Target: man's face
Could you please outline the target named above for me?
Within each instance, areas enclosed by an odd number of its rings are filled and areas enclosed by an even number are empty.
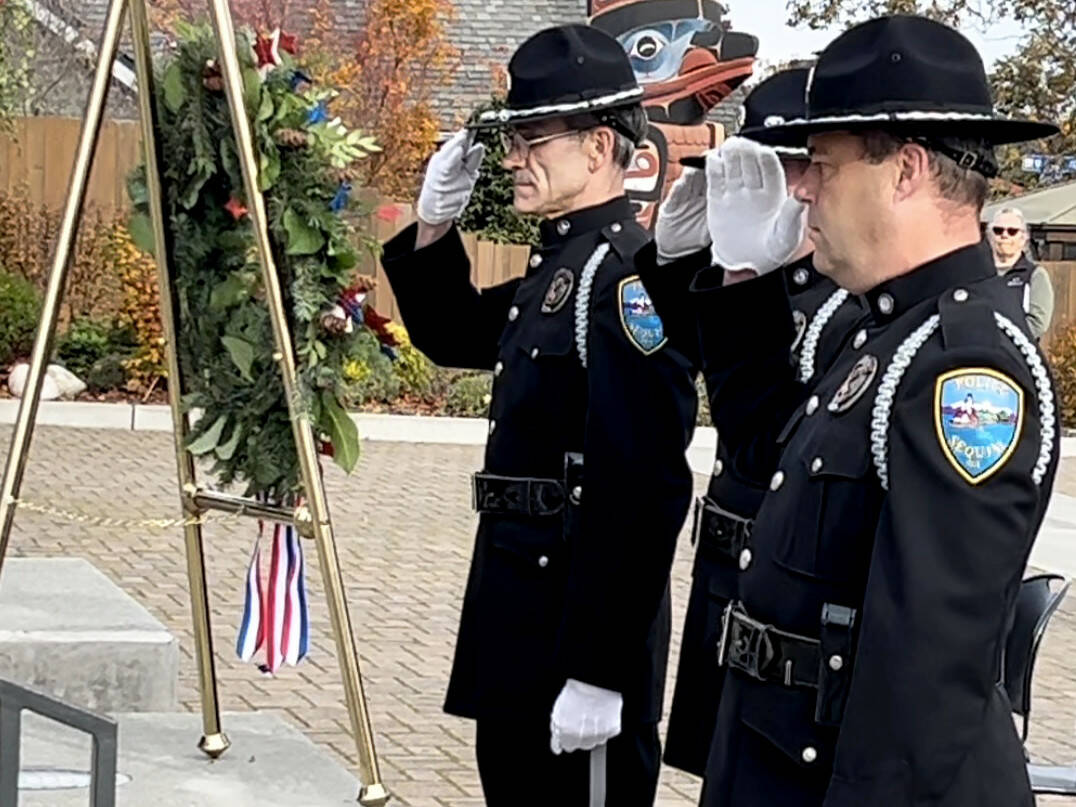
[[[1015,261],[1026,245],[1027,237],[1024,225],[1018,216],[1012,213],[1003,212],[995,216],[989,230],[989,237],[994,253],[996,261],[1003,266]]]
[[[892,159],[876,164],[867,162],[862,138],[848,133],[840,132],[812,135],[809,140],[810,161],[795,188],[795,196],[807,205],[808,236],[815,245],[814,264],[819,271],[854,293],[862,293],[874,285],[871,273],[872,261],[885,244],[895,202],[894,190],[899,171]]]
[[[558,215],[569,209],[570,202],[582,192],[591,176],[584,147],[586,134],[570,130],[562,120],[550,120],[523,125],[506,133],[511,144],[506,152],[502,165],[513,173],[514,189],[514,206],[519,213],[550,217]],[[537,139],[541,142],[526,143]]]

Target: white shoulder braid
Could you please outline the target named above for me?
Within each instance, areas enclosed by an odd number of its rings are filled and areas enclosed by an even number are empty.
[[[581,275],[575,302],[575,339],[578,354],[583,367],[587,367],[587,337],[589,322],[589,305],[594,279],[598,268],[609,252],[611,245],[607,242],[602,242],[592,254],[585,265]]]

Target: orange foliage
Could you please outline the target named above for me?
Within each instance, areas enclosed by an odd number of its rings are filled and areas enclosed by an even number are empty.
[[[460,52],[448,42],[446,26],[455,16],[451,0],[370,0],[361,34],[353,50],[333,66],[327,65],[316,78],[342,92],[333,103],[333,111],[352,127],[374,134],[383,151],[361,162],[360,184],[376,188],[387,197],[409,200],[415,196],[426,160],[435,146],[439,124],[432,105],[433,92],[445,86],[459,63]],[[304,51],[305,57],[334,48],[332,34],[335,21],[326,0],[321,0],[315,11],[315,24]]]
[[[158,379],[166,376],[165,344],[160,318],[159,287],[155,261],[135,245],[126,226],[121,224],[110,229],[106,250],[109,261],[119,274],[123,290],[118,320],[133,329],[137,346],[134,355],[124,362],[128,378],[127,386],[130,391],[147,390]]]

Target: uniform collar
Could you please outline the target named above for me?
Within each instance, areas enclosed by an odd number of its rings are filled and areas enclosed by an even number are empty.
[[[542,247],[547,248],[559,245],[581,234],[593,231],[598,231],[614,223],[632,219],[634,214],[631,204],[627,196],[621,196],[600,205],[584,208],[553,219],[545,219],[539,225]]]
[[[876,322],[883,323],[891,321],[924,300],[941,295],[945,291],[956,286],[978,282],[996,275],[992,254],[984,241],[946,254],[907,273],[885,282],[868,291],[864,296]]]

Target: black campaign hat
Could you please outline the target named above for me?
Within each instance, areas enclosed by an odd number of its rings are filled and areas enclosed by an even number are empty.
[[[758,84],[746,97],[743,108],[743,117],[739,136],[772,146],[780,156],[788,158],[806,158],[808,153],[806,147],[806,134],[797,138],[776,127],[790,120],[803,119],[806,114],[806,90],[809,71],[803,67],[780,71]],[[705,164],[705,156],[694,156],[681,159],[681,164],[690,167],[702,168]]]
[[[803,118],[771,122],[771,141],[796,143],[811,133],[879,128],[910,136],[929,138],[952,137],[978,138],[988,145],[1021,142],[1055,134],[1058,130],[1053,124],[1006,118],[996,113],[982,60],[970,41],[954,29],[925,17],[895,14],[867,21],[841,34],[822,51],[808,81],[807,113]]]
[[[471,128],[488,128],[518,125],[522,123],[587,113],[596,114],[613,109],[641,104],[644,91],[639,84],[623,47],[611,36],[593,27],[575,24],[552,27],[539,32],[520,45],[509,63],[510,86],[505,108],[477,113],[467,125]]]

